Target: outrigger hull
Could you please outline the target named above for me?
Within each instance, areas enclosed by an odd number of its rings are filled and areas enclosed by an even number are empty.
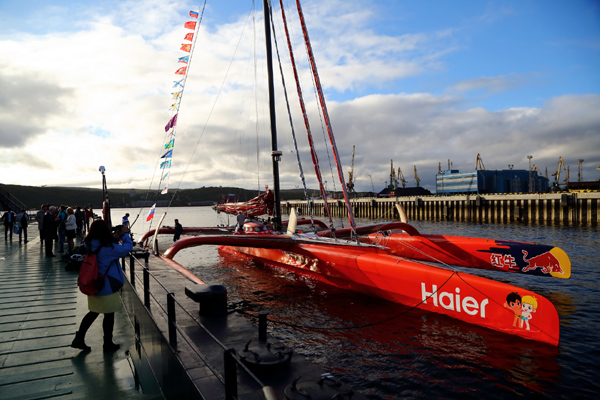
[[[414,227],[409,224],[398,222],[357,227],[361,242],[379,245],[388,249],[390,253],[403,257],[419,260],[457,266],[552,277],[559,278],[569,278],[571,274],[571,263],[567,254],[560,248],[546,245],[533,243],[457,236],[420,234]],[[336,237],[348,237],[351,232],[348,228],[335,231]],[[329,236],[331,232],[321,232],[320,236]]]
[[[415,307],[442,314],[487,328],[558,346],[559,338],[559,319],[556,310],[550,301],[535,293],[510,285],[416,261],[404,259],[373,246],[355,245],[337,241],[323,242],[295,239],[285,235],[249,235],[234,237],[193,237],[180,240],[164,254],[171,258],[181,248],[203,244],[218,244],[220,250],[270,267],[281,268],[340,288],[354,291],[381,298],[411,307]],[[521,305],[526,300],[535,305],[533,311],[522,312]]]

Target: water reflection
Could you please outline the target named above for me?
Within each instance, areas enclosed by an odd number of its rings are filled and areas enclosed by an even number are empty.
[[[195,272],[204,278],[208,275],[220,279],[229,290],[230,302],[242,304],[240,311],[251,318],[260,310],[270,311],[271,330],[278,338],[327,369],[347,376],[363,385],[370,380],[388,388],[393,384],[397,390],[435,385],[441,387],[440,396],[453,397],[475,384],[480,390],[494,382],[512,393],[543,392],[547,383],[553,383],[558,377],[557,348],[467,324],[448,317],[406,307],[401,305],[341,290],[283,271],[277,271],[242,261],[225,254],[216,266],[195,268]]]
[[[215,247],[185,249],[177,254],[176,261],[190,268],[206,282],[222,283],[228,288],[230,304],[236,304],[250,318],[260,310],[269,310],[272,322],[269,329],[277,338],[328,370],[341,373],[352,386],[373,399],[420,398],[510,398],[518,396],[529,398],[553,398],[558,397],[591,398],[600,391],[600,383],[596,378],[600,373],[597,361],[600,325],[600,265],[596,253],[600,236],[597,228],[574,228],[558,226],[498,225],[419,221],[412,223],[422,233],[493,238],[543,243],[560,247],[568,253],[572,263],[572,276],[567,280],[467,269],[461,271],[525,288],[546,297],[555,305],[561,321],[561,338],[559,348],[471,325],[442,315],[416,310],[408,311],[407,307],[335,288],[288,272],[259,267],[228,256],[220,256]],[[170,211],[169,219],[178,217],[185,226],[215,226],[215,217],[211,209],[177,208]],[[373,223],[364,219],[357,224]],[[170,237],[163,243],[168,246]]]

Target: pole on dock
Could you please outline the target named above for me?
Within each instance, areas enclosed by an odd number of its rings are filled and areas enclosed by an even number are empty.
[[[147,309],[150,309],[150,279],[149,281],[150,274],[148,268],[145,267],[143,270],[143,284],[144,300],[144,304]]]
[[[169,338],[169,342],[172,348],[177,349],[177,342],[176,321],[175,306],[174,293],[167,293],[167,302],[168,324]]]
[[[130,254],[130,281],[131,285],[135,288],[135,259],[132,254],[131,256]]]
[[[259,341],[266,341],[267,339],[267,318],[269,313],[265,311],[261,311],[260,313],[259,311]]]
[[[237,368],[236,353],[235,349],[231,348],[224,351],[224,367],[225,389],[225,396],[226,400],[236,400],[238,392],[237,383]]]

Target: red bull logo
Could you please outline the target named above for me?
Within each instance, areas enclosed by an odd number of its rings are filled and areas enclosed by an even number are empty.
[[[526,272],[534,270],[539,268],[543,273],[548,274],[552,272],[557,273],[564,274],[563,270],[560,266],[560,261],[549,251],[533,257],[527,260],[528,252],[522,249],[523,259],[527,265],[523,267],[522,272]]]

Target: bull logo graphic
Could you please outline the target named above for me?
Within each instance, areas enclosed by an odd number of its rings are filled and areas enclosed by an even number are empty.
[[[523,255],[523,259],[527,265],[522,268],[522,272],[532,271],[539,268],[542,273],[546,274],[552,273],[557,273],[564,274],[563,270],[560,265],[560,261],[549,251],[533,257],[527,260],[528,253],[526,250],[522,250]]]

